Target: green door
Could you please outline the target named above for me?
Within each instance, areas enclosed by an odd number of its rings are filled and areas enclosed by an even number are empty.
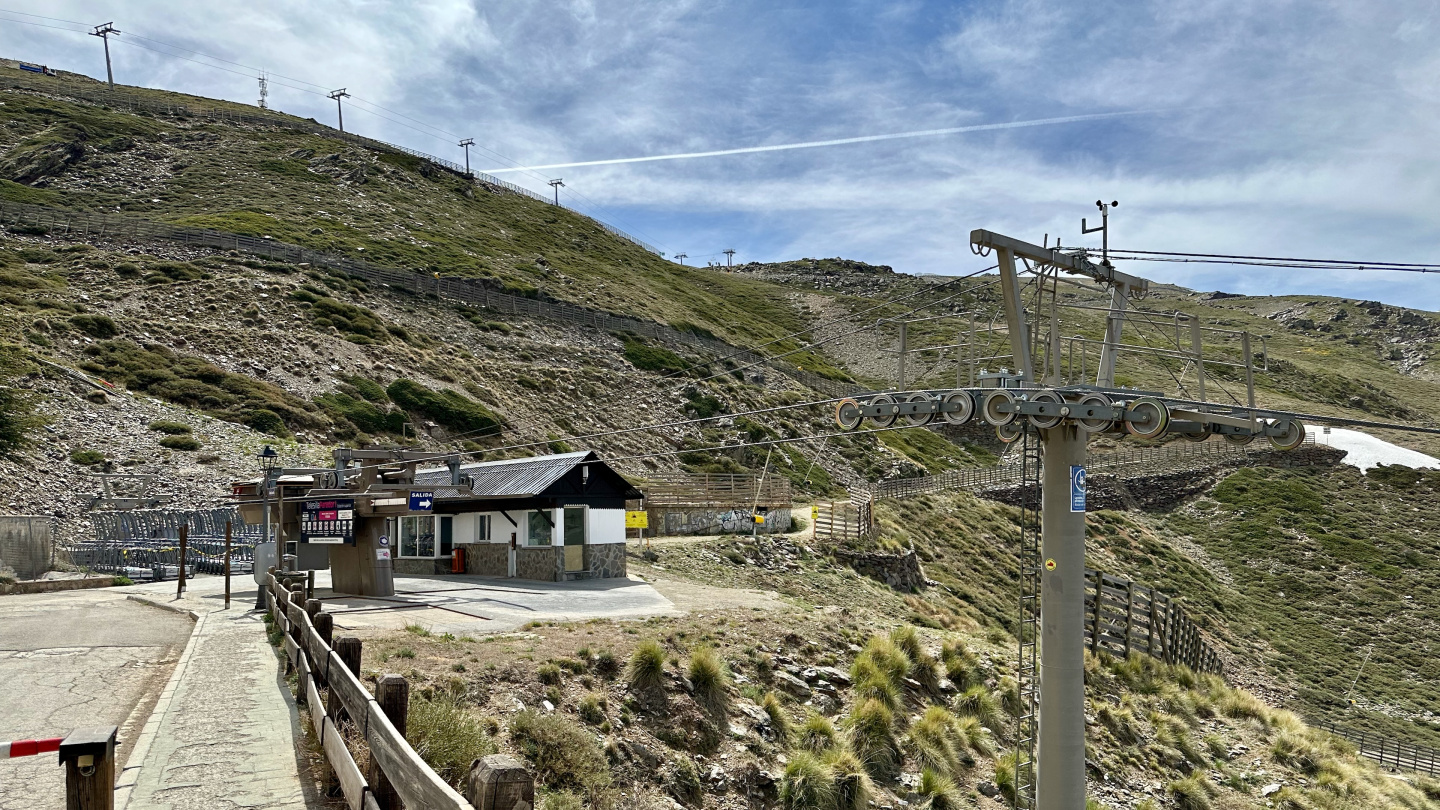
[[[564,508],[563,531],[565,551],[565,572],[571,572],[584,571],[585,515],[585,509],[581,507]]]

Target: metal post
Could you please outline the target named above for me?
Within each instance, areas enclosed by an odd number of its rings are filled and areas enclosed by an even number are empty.
[[[113,72],[111,64],[111,60],[108,48],[108,35],[122,33],[113,28],[113,23],[109,22],[102,25],[96,26],[90,34],[101,38],[104,43],[104,49],[106,62],[108,86],[110,90],[114,90]]]
[[[186,561],[188,526],[188,520],[179,526],[179,550],[177,580],[177,592],[176,599],[181,598],[185,589],[186,579]]]
[[[1201,330],[1199,317],[1192,314],[1189,318],[1190,323],[1191,345],[1197,376],[1197,384],[1199,400],[1203,402],[1207,401],[1205,389],[1205,371],[1203,363],[1203,351]]]
[[[341,99],[350,96],[344,87],[328,94],[328,97],[337,101],[337,110],[338,128],[341,133],[344,133],[343,122],[343,109]]]
[[[1024,381],[1028,383],[1034,379],[1027,329],[1024,317],[1022,297],[1013,254],[1008,247],[996,247],[996,252],[1003,298],[1007,330],[1017,372],[1021,374]]]
[[[1036,808],[1040,810],[1073,810],[1086,806],[1083,637],[1085,577],[1085,512],[1071,510],[1071,466],[1083,466],[1086,459],[1085,438],[1074,424],[1063,424],[1044,432],[1042,471],[1042,554],[1040,692],[1040,717]]]
[[[1128,303],[1129,285],[1117,282],[1112,286],[1111,293],[1110,311],[1107,317],[1105,334],[1098,366],[1096,386],[1106,388],[1113,388],[1115,384],[1114,379],[1115,362],[1122,336],[1124,316]]]
[[[897,390],[902,391],[906,390],[906,362],[908,331],[908,323],[903,321],[899,324],[899,340],[897,374]]]
[[[470,169],[469,154],[469,147],[474,144],[473,138],[466,138],[461,140],[458,145],[464,148],[465,156],[466,177],[471,177],[473,176]]]
[[[232,522],[227,520],[225,524],[225,548],[224,565],[225,587],[225,609],[228,610],[230,606],[231,590],[231,551],[232,529]]]

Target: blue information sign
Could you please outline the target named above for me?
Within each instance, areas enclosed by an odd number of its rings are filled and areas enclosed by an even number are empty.
[[[409,495],[409,510],[413,512],[419,511],[424,512],[432,511],[434,500],[434,491],[411,491]]]
[[[1082,465],[1070,465],[1070,512],[1086,512],[1086,471]]]

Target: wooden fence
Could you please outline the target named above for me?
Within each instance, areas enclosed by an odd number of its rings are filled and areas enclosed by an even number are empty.
[[[753,504],[770,507],[789,507],[792,502],[791,481],[779,475],[763,476],[748,474],[704,474],[658,473],[647,478],[643,486],[647,508],[666,507],[748,507]]]
[[[607,313],[563,303],[518,296],[494,290],[477,278],[435,278],[420,272],[390,268],[338,254],[319,251],[267,238],[175,225],[116,215],[73,211],[0,200],[0,224],[19,229],[29,227],[45,233],[58,233],[73,238],[105,238],[173,241],[189,246],[239,251],[294,264],[310,264],[390,288],[407,291],[419,297],[442,296],[474,306],[509,314],[535,317],[614,332],[628,332],[686,346],[746,365],[766,365],[817,391],[832,396],[846,396],[866,390],[863,386],[834,380],[735,347],[719,339],[709,338],[650,321]]]
[[[1440,753],[1435,749],[1408,743],[1374,733],[1346,728],[1327,721],[1311,724],[1342,738],[1356,745],[1360,754],[1386,767],[1409,770],[1435,777],[1440,774]]]
[[[303,588],[287,589],[272,573],[267,580],[267,601],[277,627],[284,631],[283,644],[289,668],[298,671],[297,702],[306,705],[330,771],[328,777],[337,784],[350,810],[399,810],[395,797],[406,807],[430,810],[474,810],[471,804],[429,767],[413,749],[387,713],[359,680],[360,648],[359,639],[338,639],[335,645],[347,648],[344,657],[332,647],[329,631],[317,630],[317,618],[321,628],[333,626],[317,600],[306,601]],[[342,725],[365,741],[369,749],[371,765],[368,774],[361,772],[348,748]],[[321,689],[327,690],[327,699],[322,701]]]
[[[850,501],[837,501],[819,502],[815,503],[814,535],[817,540],[827,540],[833,542],[842,542],[861,539],[870,536],[874,530],[873,498],[865,494],[852,494]]]
[[[1200,633],[1198,628],[1178,604],[1154,588],[1087,568],[1085,575],[1085,638],[1091,652],[1104,651],[1124,659],[1132,653],[1144,653],[1170,664],[1183,664],[1198,672],[1224,674],[1220,657]]]

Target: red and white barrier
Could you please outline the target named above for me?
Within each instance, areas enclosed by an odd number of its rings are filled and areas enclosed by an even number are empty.
[[[28,756],[51,752],[57,752],[64,738],[49,738],[36,740],[22,740],[0,744],[0,759]]]

